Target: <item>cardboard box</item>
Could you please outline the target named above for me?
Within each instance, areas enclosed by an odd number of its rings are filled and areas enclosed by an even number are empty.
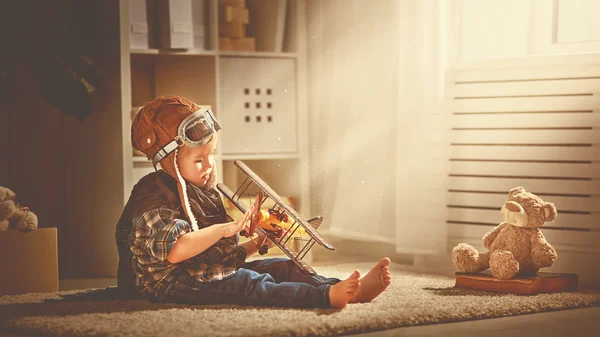
[[[237,7],[241,8],[245,8],[246,6],[246,1],[244,0],[220,0],[220,5],[227,6]]]
[[[232,51],[233,49],[231,38],[227,37],[219,37],[219,50],[222,51]]]
[[[59,290],[57,233],[57,228],[42,228],[29,232],[23,232],[16,230],[0,231],[0,251],[4,256],[0,263],[0,295],[7,295],[31,293],[55,292]]]
[[[256,50],[255,45],[255,38],[243,37],[241,38],[232,38],[231,41],[233,49],[233,51],[254,51]]]
[[[246,35],[246,24],[245,24],[238,22],[219,22],[219,36],[234,37],[245,37]]]
[[[219,18],[220,22],[236,22],[245,24],[249,24],[249,12],[247,8],[243,8],[228,6],[221,6],[219,9]]]

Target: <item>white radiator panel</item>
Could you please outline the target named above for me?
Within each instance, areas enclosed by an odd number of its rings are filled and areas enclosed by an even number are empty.
[[[448,206],[453,207],[469,207],[492,208],[498,208],[506,202],[507,197],[506,193],[497,194],[485,193],[475,193],[453,192],[449,192]],[[555,203],[559,213],[564,212],[600,212],[600,203],[597,198],[566,196],[561,196],[537,194],[546,201]]]
[[[600,125],[600,114],[591,111],[580,113],[575,112],[565,113],[540,113],[518,114],[457,114],[452,117],[452,129],[513,129],[517,127],[521,129],[550,128],[581,128],[581,125]]]
[[[487,192],[500,193],[508,195],[508,191],[514,187],[521,185],[531,192],[537,194],[565,195],[588,196],[597,200],[600,189],[600,181],[581,181],[573,180],[539,179],[534,179],[515,177],[473,177],[451,176],[449,190],[454,191],[477,192]]]
[[[469,65],[463,64],[449,71],[447,83],[451,129],[450,135],[451,151],[447,215],[448,229],[448,245],[450,249],[460,242],[470,243],[482,249],[482,237],[503,220],[500,210],[511,188],[520,186],[555,204],[558,210],[557,220],[542,227],[545,237],[558,250],[559,260],[562,254],[600,253],[600,53],[587,55],[555,56],[531,60],[488,61]],[[576,270],[572,265],[563,263],[551,271],[577,272],[600,281],[599,270]]]
[[[479,81],[472,83],[461,83],[454,88],[453,93],[454,97],[458,98],[477,97],[489,97],[491,93],[498,97],[523,96],[550,95],[579,95],[586,92],[595,92],[600,86],[600,79],[594,79],[578,78],[575,87],[571,81],[562,79],[552,80],[545,80],[522,82],[515,83],[514,80],[506,81]]]
[[[451,139],[451,144],[464,145],[468,144],[473,145],[477,144],[488,145],[502,144],[505,145],[568,145],[579,144],[589,146],[590,143],[598,143],[600,140],[597,130],[586,129],[586,130],[573,129],[569,130],[533,130],[529,129],[519,130],[476,130],[452,130],[450,135]]]
[[[567,163],[531,162],[514,162],[492,161],[452,161],[450,174],[458,176],[482,176],[505,177],[524,177],[545,178],[554,177],[560,179],[582,178],[583,179],[600,177],[600,164],[578,163],[571,162]]]
[[[455,160],[493,160],[516,161],[568,161],[587,162],[592,158],[600,158],[600,147],[591,147],[587,146],[583,147],[570,147],[566,152],[564,147],[556,146],[549,146],[541,144],[540,146],[521,146],[517,148],[513,146],[495,146],[491,148],[488,146],[466,145],[452,147],[452,152],[451,157]]]
[[[497,93],[490,93],[490,98],[455,98],[452,104],[452,111],[455,113],[496,113],[535,112],[558,111],[590,111],[597,108],[600,103],[600,97],[596,96],[588,95],[556,96],[534,97],[495,97]]]

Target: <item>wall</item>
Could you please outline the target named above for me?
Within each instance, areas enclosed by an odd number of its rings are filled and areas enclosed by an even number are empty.
[[[69,226],[69,246],[72,250],[70,265],[78,275],[90,277],[116,277],[118,258],[114,234],[116,225],[130,191],[125,191],[124,176],[124,149],[130,151],[130,147],[124,147],[123,137],[129,138],[129,130],[123,130],[123,119],[129,119],[129,115],[122,116],[121,74],[119,10],[119,1],[91,2],[80,15],[88,24],[89,31],[85,43],[81,45],[82,51],[92,56],[96,63],[96,68],[101,77],[101,83],[91,97],[93,113],[88,116],[83,124],[75,123],[71,120],[66,125],[66,137],[71,140],[66,146],[67,203],[69,207],[67,222]]]
[[[508,0],[504,1],[492,0],[453,0],[451,4],[452,25],[448,32],[452,50],[457,61],[478,61],[502,58],[514,58],[554,54],[591,52],[600,50],[600,22],[597,18],[597,14],[600,10],[600,2],[593,0]]]
[[[88,247],[78,247],[79,234],[73,230],[87,225],[81,222],[68,224],[68,213],[76,207],[68,202],[68,193],[70,179],[67,165],[78,166],[82,159],[82,152],[69,156],[69,145],[81,140],[70,136],[68,131],[82,128],[81,124],[72,117],[60,111],[41,97],[36,84],[37,76],[52,81],[53,77],[45,70],[36,71],[32,64],[37,60],[46,60],[55,55],[69,54],[94,56],[91,47],[95,45],[95,29],[105,29],[91,19],[97,12],[88,4],[73,0],[52,2],[20,1],[11,3],[9,8],[2,8],[0,20],[0,39],[3,43],[0,59],[0,70],[3,74],[0,86],[0,186],[7,186],[15,192],[20,203],[28,207],[38,215],[40,227],[56,227],[58,231],[59,265],[60,277],[82,276],[80,267],[74,264]],[[93,261],[78,261],[93,268]],[[86,197],[80,194],[70,197],[82,200]]]

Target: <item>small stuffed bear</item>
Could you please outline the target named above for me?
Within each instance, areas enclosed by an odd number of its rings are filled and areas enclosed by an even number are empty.
[[[38,226],[38,217],[26,207],[19,206],[15,201],[16,197],[14,192],[7,188],[0,186],[0,231],[5,231],[11,229],[17,229],[25,232],[35,230]]]
[[[453,249],[452,256],[454,263],[461,272],[476,273],[490,268],[493,276],[498,279],[505,280],[510,279],[517,275],[522,276],[534,276],[540,268],[549,267],[553,264],[557,257],[556,251],[545,239],[539,228],[546,222],[553,222],[557,215],[557,211],[554,204],[544,201],[536,195],[525,191],[524,187],[515,187],[509,193],[508,200],[502,208],[502,212],[506,221],[497,226],[483,237],[483,243],[488,252],[480,253],[473,247],[464,243],[460,243]]]

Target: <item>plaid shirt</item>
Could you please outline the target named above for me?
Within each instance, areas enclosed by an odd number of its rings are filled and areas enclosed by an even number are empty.
[[[184,261],[175,264],[168,261],[167,256],[179,237],[193,230],[187,221],[177,218],[180,212],[166,208],[157,208],[141,214],[133,219],[133,228],[130,239],[130,248],[133,254],[132,267],[137,276],[136,284],[142,295],[150,295],[156,298],[163,298],[167,293],[170,286],[176,281],[178,272],[183,270],[201,282],[209,282],[223,279],[232,276],[235,272],[244,262],[246,255],[245,249],[238,245],[237,236],[221,239],[203,252]]]

